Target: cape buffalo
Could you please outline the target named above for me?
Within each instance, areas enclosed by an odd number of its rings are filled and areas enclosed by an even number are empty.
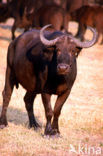
[[[13,90],[14,86],[19,87],[18,85],[20,84],[24,87],[27,92],[24,98],[25,106],[28,114],[30,127],[34,127],[35,129],[39,127],[39,125],[36,120],[33,111],[33,103],[35,98],[37,94],[41,94],[43,104],[45,109],[45,113],[47,121],[45,130],[45,134],[50,136],[54,135],[59,134],[59,130],[58,121],[61,110],[64,103],[69,95],[74,82],[76,78],[77,70],[76,59],[78,55],[82,48],[88,48],[94,45],[96,41],[97,37],[97,33],[95,29],[89,28],[93,33],[93,37],[91,41],[82,42],[78,40],[71,35],[69,35],[60,31],[56,31],[52,32],[44,30],[51,25],[46,25],[40,30],[33,30],[26,32],[18,37],[13,41],[11,43],[8,48],[7,63],[6,76],[5,85],[3,93],[3,105],[0,120],[0,127],[3,128],[8,124],[6,116],[7,109]],[[54,111],[52,110],[51,105],[51,95],[53,94],[57,95],[57,99],[54,107]],[[53,117],[53,122],[52,120]]]
[[[81,38],[79,39],[84,40],[84,35],[86,31],[87,26],[95,27],[97,29],[98,33],[98,39],[101,34],[102,36],[101,44],[103,44],[103,6],[97,5],[85,5],[71,13],[72,20],[77,21],[79,23],[79,27],[76,37]]]
[[[70,17],[69,13],[67,13],[64,9],[59,6],[55,4],[51,4],[53,5],[47,5],[43,6],[39,9],[37,10],[35,14],[34,19],[33,25],[36,27],[42,27],[49,23],[51,23],[52,24],[54,29],[57,30],[63,30],[68,32],[68,22],[69,22],[71,17]]]

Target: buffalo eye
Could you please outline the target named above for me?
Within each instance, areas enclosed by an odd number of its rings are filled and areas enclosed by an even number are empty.
[[[77,57],[78,53],[76,49],[72,49],[70,53],[72,54],[70,55]]]
[[[72,65],[72,64],[69,65],[71,69]]]
[[[71,49],[72,50],[69,49],[68,51],[70,56],[75,56],[75,50]]]
[[[72,53],[73,54],[75,54],[75,50],[73,48]]]

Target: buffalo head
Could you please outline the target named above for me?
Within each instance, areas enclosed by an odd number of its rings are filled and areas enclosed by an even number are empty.
[[[55,52],[56,57],[57,65],[57,73],[60,74],[68,74],[72,69],[74,65],[75,60],[82,48],[88,48],[95,44],[95,43],[97,39],[97,34],[96,30],[90,27],[88,27],[93,33],[93,37],[91,41],[88,41],[82,42],[77,39],[71,35],[70,34],[57,32],[56,37],[55,39],[48,40],[44,35],[44,30],[51,25],[47,25],[43,27],[40,32],[40,36],[41,42],[45,45],[50,48],[50,47],[54,47],[55,50],[52,52]],[[51,34],[52,38],[54,38],[55,35]]]

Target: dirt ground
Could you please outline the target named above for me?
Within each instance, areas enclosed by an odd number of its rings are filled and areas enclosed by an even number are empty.
[[[38,95],[34,103],[34,108],[37,119],[42,125],[42,129],[36,132],[32,129],[28,129],[28,119],[23,100],[23,98],[25,91],[21,86],[17,91],[15,88],[10,102],[7,115],[9,125],[8,127],[0,131],[0,156],[78,156],[94,156],[96,155],[103,156],[103,45],[99,45],[98,43],[92,47],[87,49],[83,49],[77,60],[78,72],[77,78],[73,87],[71,93],[62,110],[59,122],[61,134],[61,137],[56,139],[48,138],[43,138],[42,133],[43,135],[45,124],[45,119],[44,108],[43,108],[40,95]],[[12,21],[10,19],[5,25],[3,24],[0,25],[0,111],[1,113],[2,101],[2,92],[4,85],[5,79],[6,61],[7,49],[9,44],[11,40],[11,25]],[[71,22],[70,27],[70,31],[75,32],[77,24]],[[56,96],[52,96],[52,106],[54,106]],[[87,32],[86,36],[90,39],[91,35],[90,32]]]

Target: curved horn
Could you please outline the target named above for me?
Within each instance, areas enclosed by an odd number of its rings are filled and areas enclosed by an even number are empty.
[[[73,36],[69,36],[77,45],[79,47],[84,48],[88,48],[92,46],[96,43],[98,35],[98,34],[96,30],[96,29],[93,28],[89,26],[86,28],[89,29],[93,32],[93,37],[91,41],[86,41],[82,42],[77,39],[74,37]]]
[[[44,30],[52,25],[50,24],[49,24],[45,26],[40,30],[40,39],[43,44],[48,46],[52,46],[56,44],[56,43],[60,37],[55,38],[57,39],[49,40],[44,37]]]

